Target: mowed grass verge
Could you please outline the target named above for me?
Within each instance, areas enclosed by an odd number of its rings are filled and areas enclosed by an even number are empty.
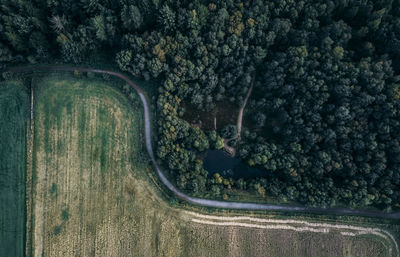
[[[202,224],[184,210],[172,207],[165,202],[161,192],[150,176],[151,170],[144,147],[143,115],[141,109],[134,109],[123,95],[101,80],[78,79],[67,75],[52,75],[35,81],[35,126],[33,168],[34,174],[32,256],[202,256],[380,256],[386,256],[387,244],[373,236],[343,236],[338,230],[329,233],[299,232],[282,229],[268,229]]]
[[[25,181],[26,159],[26,133],[29,109],[28,95],[25,88],[21,82],[0,82],[0,256],[4,256],[15,257],[24,256],[25,247],[24,243],[25,233]]]

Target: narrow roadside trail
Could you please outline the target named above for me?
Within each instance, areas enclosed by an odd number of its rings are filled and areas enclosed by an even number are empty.
[[[257,210],[265,210],[289,212],[297,212],[336,215],[352,215],[396,219],[400,219],[400,212],[392,213],[386,213],[382,211],[372,210],[357,210],[345,208],[320,208],[300,206],[290,205],[284,205],[264,204],[241,202],[234,202],[214,200],[198,198],[189,196],[175,188],[174,186],[166,177],[156,161],[152,147],[151,138],[151,132],[150,105],[144,94],[143,90],[126,76],[120,73],[108,70],[104,70],[88,68],[68,66],[48,65],[43,65],[41,66],[24,66],[9,68],[3,71],[12,73],[31,72],[39,71],[43,72],[60,71],[72,71],[89,72],[107,74],[117,77],[121,79],[134,88],[140,97],[144,107],[145,135],[146,147],[154,167],[163,184],[179,198],[193,204],[210,207],[234,209]],[[252,92],[249,90],[248,96]]]
[[[252,80],[251,85],[247,93],[243,103],[239,111],[239,113],[237,121],[237,133],[236,138],[240,138],[241,136],[242,122],[244,110],[247,104],[249,98],[252,92],[255,79],[255,76],[253,76]]]
[[[240,138],[241,136],[242,123],[244,110],[247,104],[247,102],[252,92],[255,79],[255,76],[253,76],[252,81],[245,98],[243,103],[239,110],[237,121],[237,131],[236,135],[232,138],[228,139],[224,139],[224,149],[233,157],[237,156],[236,155],[236,147],[232,147],[227,144],[232,140]],[[214,125],[214,129],[216,130],[216,125]]]

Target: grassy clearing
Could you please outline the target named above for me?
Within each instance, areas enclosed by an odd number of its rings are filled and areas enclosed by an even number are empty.
[[[184,210],[172,207],[165,201],[165,197],[155,183],[144,151],[143,122],[142,109],[133,110],[129,102],[118,92],[99,80],[87,80],[58,75],[37,80],[35,115],[34,164],[33,170],[35,179],[33,206],[34,223],[32,256],[208,256],[375,256],[385,256],[387,252],[386,244],[376,237],[343,236],[337,230],[326,234],[310,232],[301,232],[229,226],[208,225],[195,222],[193,217]]]
[[[25,195],[26,141],[25,142],[27,125],[29,104],[28,97],[25,87],[19,82],[2,82],[0,85],[0,256],[7,256],[14,257],[24,256],[25,247],[24,243],[25,225]]]

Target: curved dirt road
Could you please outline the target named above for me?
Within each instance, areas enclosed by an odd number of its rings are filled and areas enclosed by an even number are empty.
[[[43,72],[54,71],[75,71],[99,73],[112,75],[121,79],[134,88],[139,95],[144,107],[145,129],[145,138],[147,151],[156,170],[163,184],[179,198],[194,204],[210,207],[235,209],[258,210],[266,210],[290,212],[298,212],[311,213],[345,215],[354,215],[385,218],[400,219],[400,212],[392,213],[386,213],[381,211],[369,210],[357,210],[345,208],[319,208],[288,205],[282,205],[264,204],[240,202],[234,202],[205,199],[192,197],[185,194],[176,189],[170,181],[166,177],[156,161],[153,151],[151,141],[150,116],[149,104],[144,94],[143,90],[127,77],[120,73],[108,70],[93,69],[80,67],[43,65],[44,66],[23,66],[6,69],[5,72],[15,73],[22,72],[45,71]]]

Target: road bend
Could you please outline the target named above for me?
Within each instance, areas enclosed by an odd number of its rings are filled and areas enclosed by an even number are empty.
[[[105,74],[120,78],[135,89],[139,96],[143,104],[144,109],[145,137],[146,148],[154,167],[162,183],[180,199],[191,203],[197,205],[209,207],[233,209],[254,210],[279,211],[291,213],[312,213],[330,215],[353,215],[380,218],[400,219],[400,212],[396,212],[388,213],[383,211],[373,210],[361,210],[345,208],[331,208],[309,207],[293,205],[285,205],[265,204],[245,202],[236,202],[215,200],[192,197],[180,191],[168,180],[163,171],[157,162],[153,151],[151,139],[151,128],[150,105],[142,89],[127,77],[121,73],[109,70],[105,70],[81,67],[54,65],[44,65],[40,66],[20,66],[6,69],[5,72],[15,73],[26,72],[35,72],[39,71],[43,72],[60,71],[72,71],[89,72]]]

